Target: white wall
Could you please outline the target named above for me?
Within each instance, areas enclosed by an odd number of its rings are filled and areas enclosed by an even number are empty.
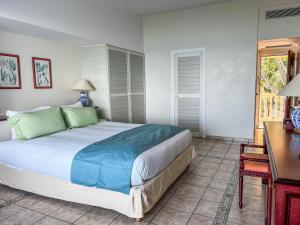
[[[0,31],[0,53],[8,53],[20,55],[20,65],[22,85],[22,89],[15,89],[10,90],[0,89],[0,115],[3,115],[7,109],[21,110],[44,105],[59,105],[73,103],[79,98],[79,93],[71,90],[72,85],[81,77],[81,63],[80,65],[81,50],[80,46],[70,45],[63,43],[54,42],[22,35]],[[32,63],[32,56],[48,58],[51,59],[52,67],[52,73],[53,89],[34,89],[33,86]],[[0,122],[0,138],[7,135],[3,133],[2,127]]]
[[[0,17],[14,21],[17,21],[60,32],[79,37],[103,44],[106,43],[138,51],[142,51],[143,47],[142,16],[133,15],[105,5],[98,0],[12,0],[0,0]]]
[[[238,0],[225,3],[154,15],[146,16],[143,21],[144,33],[144,50],[146,57],[147,110],[147,121],[151,123],[171,123],[170,115],[171,111],[171,50],[206,47],[207,51],[207,62],[206,87],[207,91],[206,108],[206,135],[218,136],[252,138],[254,126],[255,96],[256,61],[256,47],[258,35],[262,38],[273,38],[295,36],[300,36],[300,29],[282,28],[286,26],[299,27],[300,18],[294,19],[289,18],[279,22],[278,26],[274,26],[274,22],[264,22],[262,17],[259,22],[259,9],[263,7],[286,3],[294,3],[300,1],[278,0]]]

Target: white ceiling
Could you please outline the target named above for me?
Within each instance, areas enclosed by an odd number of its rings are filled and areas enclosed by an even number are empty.
[[[233,1],[231,0],[97,0],[103,3],[104,3],[113,7],[119,8],[120,10],[124,10],[128,12],[130,12],[137,15],[146,15],[153,14],[170,11],[191,8],[199,6],[224,2]]]

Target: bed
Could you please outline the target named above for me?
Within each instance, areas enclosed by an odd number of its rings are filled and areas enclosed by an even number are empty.
[[[15,188],[50,197],[69,201],[92,205],[115,210],[129,217],[140,219],[144,217],[144,213],[148,212],[176,179],[187,167],[196,154],[192,144],[192,138],[190,130],[185,130],[140,154],[134,161],[131,173],[131,186],[129,194],[109,190],[100,188],[88,187],[70,182],[70,171],[73,159],[77,152],[83,148],[97,141],[106,139],[112,136],[137,127],[142,125],[111,122],[107,121],[81,128],[68,130],[22,142],[13,140],[1,142],[0,147],[0,183]]]

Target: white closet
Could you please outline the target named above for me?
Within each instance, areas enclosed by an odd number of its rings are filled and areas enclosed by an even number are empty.
[[[144,64],[144,55],[140,53],[111,46],[109,45],[100,45],[96,46],[82,47],[82,73],[83,77],[91,82],[97,90],[90,93],[90,97],[94,106],[99,107],[101,117],[110,120],[120,122],[145,123],[145,87]]]

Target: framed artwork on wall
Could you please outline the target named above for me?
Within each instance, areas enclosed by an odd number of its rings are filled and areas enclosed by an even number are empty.
[[[39,89],[52,88],[52,83],[51,64],[51,60],[49,59],[44,58],[32,57],[33,76],[34,86],[35,89]]]
[[[21,89],[21,85],[20,66],[20,60],[18,55],[0,53],[0,89]]]

